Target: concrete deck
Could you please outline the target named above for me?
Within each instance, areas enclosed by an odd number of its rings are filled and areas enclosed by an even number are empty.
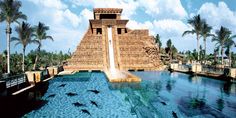
[[[35,85],[34,86],[33,84],[25,88],[21,89],[20,90],[13,93],[12,94],[12,95],[16,95],[21,93],[25,91],[34,87]]]
[[[233,78],[231,77],[226,77],[221,74],[218,74],[206,72],[200,72],[194,73],[189,71],[183,70],[177,69],[179,70],[173,70],[171,71],[178,72],[194,75],[201,76],[213,78],[219,80],[228,81],[235,82]]]
[[[108,71],[104,71],[107,77],[109,82],[115,83],[126,82],[141,82],[141,79],[138,77],[132,74],[127,71],[120,71],[121,73],[126,75],[126,78],[116,78],[112,77],[111,73]]]
[[[63,71],[58,74],[59,75],[64,75],[73,74],[77,71]]]

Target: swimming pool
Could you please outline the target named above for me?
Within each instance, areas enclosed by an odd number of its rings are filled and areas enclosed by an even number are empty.
[[[74,75],[69,75],[57,77],[50,81],[46,92],[40,100],[46,101],[44,105],[24,115],[24,116],[37,118],[42,117],[98,117],[109,118],[113,117],[124,118],[143,117],[148,118],[161,117],[165,118],[188,117],[231,117],[236,116],[236,89],[235,84],[225,82],[211,79],[204,77],[192,77],[186,74],[174,72],[172,73],[165,71],[159,72],[131,72],[134,74],[142,78],[142,83],[108,83],[106,77],[102,72],[94,72],[90,73],[86,72],[78,73]]]

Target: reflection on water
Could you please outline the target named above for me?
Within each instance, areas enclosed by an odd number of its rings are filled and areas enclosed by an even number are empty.
[[[224,93],[228,95],[230,95],[230,93],[235,93],[235,91],[234,91],[232,86],[234,86],[236,85],[231,83],[232,82],[225,82],[223,85],[222,89],[221,90],[223,89]],[[236,87],[234,87],[234,88],[235,88]]]
[[[109,86],[110,89],[112,90],[126,88],[139,89],[141,89],[141,87],[140,83],[110,83]]]
[[[51,117],[66,117],[70,116],[75,117],[116,117],[121,118],[125,117],[130,118],[134,117],[143,118],[166,118],[180,117],[178,118],[187,117],[215,117],[219,118],[224,117],[232,117],[236,116],[236,90],[235,84],[198,76],[188,76],[190,75],[175,72],[171,73],[165,71],[161,72],[131,72],[143,79],[141,83],[108,83],[103,73],[84,73],[67,76],[58,77],[50,81],[48,87],[45,86],[44,90],[32,92],[32,96],[37,101],[29,103],[39,106],[27,110],[25,117],[44,117],[42,116]],[[45,95],[43,91],[46,91]]]
[[[159,116],[165,116],[165,114],[170,114],[174,111],[177,116],[191,117],[195,116],[212,117],[231,117],[236,116],[236,109],[232,107],[233,105],[228,104],[236,104],[235,84],[229,83],[208,78],[199,76],[190,76],[190,75],[173,72],[172,73],[166,72],[132,72],[142,78],[142,89],[138,90],[132,89],[128,91],[136,91],[132,94],[126,93],[126,94],[134,96],[138,96],[144,104],[149,104],[147,105],[152,106],[159,111]],[[130,101],[135,100],[130,97]],[[166,117],[172,117],[167,115]],[[165,89],[161,88],[165,87]],[[124,90],[121,92],[125,92]]]

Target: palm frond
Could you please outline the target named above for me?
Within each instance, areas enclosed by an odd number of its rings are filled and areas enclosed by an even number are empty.
[[[232,39],[236,38],[236,35],[234,35],[229,38]]]
[[[14,45],[16,46],[23,43],[19,42],[18,42]]]
[[[182,37],[188,34],[194,34],[195,32],[195,30],[190,30],[192,31],[185,31],[182,35]]]
[[[46,36],[47,39],[52,39],[50,40],[54,41],[53,37],[51,36]]]
[[[18,41],[19,43],[20,39],[16,37],[12,37],[11,40],[11,42],[16,41]]]

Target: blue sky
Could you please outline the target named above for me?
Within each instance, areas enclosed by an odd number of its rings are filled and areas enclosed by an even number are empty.
[[[22,6],[21,11],[28,16],[28,21],[33,26],[38,24],[39,20],[40,21],[51,27],[50,28],[49,34],[54,37],[54,41],[44,41],[42,48],[52,52],[57,52],[61,51],[66,52],[74,52],[77,46],[82,38],[88,27],[88,19],[93,19],[93,8],[104,7],[108,7],[123,8],[122,19],[129,19],[128,28],[135,29],[144,28],[149,30],[150,35],[160,34],[163,45],[165,46],[167,40],[172,39],[173,44],[181,51],[185,51],[188,49],[192,50],[196,48],[196,37],[193,35],[189,35],[185,37],[181,36],[184,30],[191,30],[191,26],[188,25],[186,20],[199,13],[213,28],[213,32],[222,25],[230,29],[236,35],[236,13],[235,0],[22,0]],[[0,24],[0,52],[6,49],[5,21]],[[11,45],[11,52],[19,51],[21,54],[22,50],[22,46],[15,46],[14,41]],[[210,39],[207,42],[208,47],[207,52],[210,53],[214,50],[214,42],[213,44]],[[36,45],[32,44],[27,47],[27,52],[33,49],[36,49]],[[16,24],[12,24],[12,28],[14,29]],[[14,32],[11,36],[17,36]]]

